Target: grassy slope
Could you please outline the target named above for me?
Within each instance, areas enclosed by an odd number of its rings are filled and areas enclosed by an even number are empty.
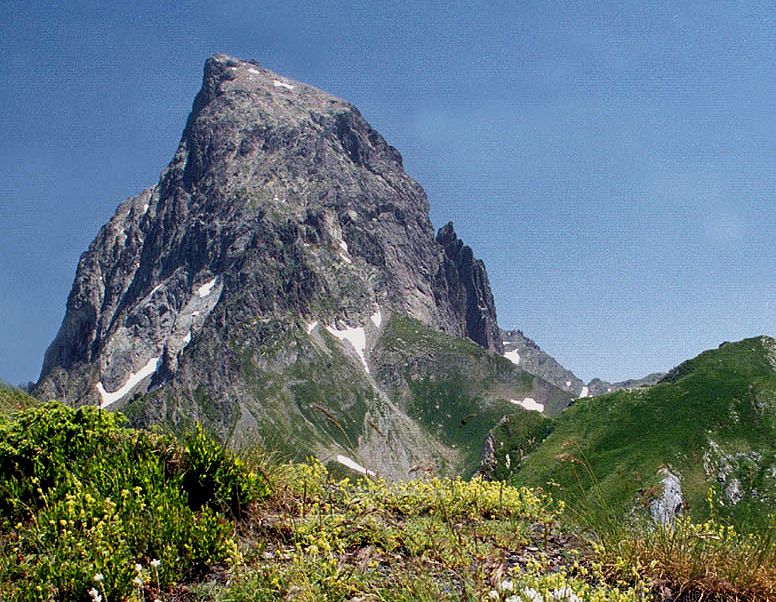
[[[0,416],[7,416],[17,411],[37,405],[38,401],[34,398],[20,389],[11,386],[0,382]]]
[[[619,514],[631,506],[641,490],[645,504],[656,490],[658,468],[666,464],[680,473],[688,507],[692,515],[703,516],[708,509],[705,499],[708,488],[715,480],[708,480],[704,470],[704,455],[712,438],[726,453],[756,452],[762,455],[762,462],[740,467],[739,476],[743,486],[759,490],[759,501],[746,496],[732,511],[730,502],[723,510],[744,519],[748,515],[764,515],[773,498],[773,479],[765,475],[767,467],[774,465],[773,442],[776,438],[776,376],[771,361],[773,340],[761,337],[723,345],[718,349],[705,352],[675,369],[670,376],[671,381],[646,389],[619,392],[578,402],[557,419],[553,433],[526,460],[515,480],[521,484],[545,486],[549,482],[555,483],[550,488],[557,496],[595,506],[601,501]]]
[[[163,389],[129,401],[119,408],[137,427],[156,422],[168,423],[177,431],[189,429],[194,419],[202,421],[207,430],[237,448],[257,441],[286,460],[297,461],[318,453],[345,453],[358,460],[357,446],[373,426],[374,416],[382,414],[384,399],[374,390],[361,366],[323,327],[311,336],[302,325],[259,325],[272,332],[251,345],[234,343],[233,350],[237,373],[231,376],[234,389],[222,400],[212,398],[204,374],[191,389],[191,397]],[[507,400],[531,397],[544,401],[549,411],[557,412],[568,403],[569,395],[520,370],[505,358],[488,352],[469,340],[445,335],[405,316],[395,313],[387,322],[369,359],[376,384],[412,418],[420,423],[426,437],[440,442],[451,453],[428,459],[436,464],[437,474],[472,474],[478,467],[484,439],[503,416],[524,416],[522,409]],[[399,429],[388,437],[402,437],[403,430]]]
[[[383,359],[377,377],[390,389],[393,396],[402,398],[409,415],[420,422],[426,430],[446,444],[464,453],[464,463],[461,472],[471,474],[478,466],[483,443],[488,433],[505,416],[521,421],[528,413],[507,400],[531,397],[543,400],[550,411],[558,411],[568,403],[568,395],[521,370],[501,356],[489,352],[469,340],[453,337],[433,330],[410,318],[395,314],[389,322],[378,346],[377,355]]]
[[[493,478],[501,480],[507,480],[519,471],[526,457],[540,445],[553,430],[553,420],[535,411],[522,410],[519,414],[511,415],[503,418],[491,432],[493,441],[495,461],[493,472]]]
[[[352,451],[363,431],[364,416],[376,397],[360,366],[347,357],[332,336],[323,330],[317,343],[300,327],[277,322],[271,335],[262,337],[263,345],[233,344],[234,364],[225,393],[213,396],[209,383],[200,380],[191,390],[191,397],[181,390],[163,388],[130,401],[120,408],[137,427],[160,421],[179,433],[191,428],[198,419],[208,431],[237,449],[259,442],[285,460],[300,461],[322,449],[342,449]]]

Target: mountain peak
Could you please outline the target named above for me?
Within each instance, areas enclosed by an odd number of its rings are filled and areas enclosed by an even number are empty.
[[[497,325],[496,309],[484,263],[475,258],[472,248],[466,245],[458,237],[451,221],[441,228],[436,235],[436,241],[444,250],[446,260],[443,271],[444,281],[437,286],[438,296],[442,295],[442,291],[447,291],[450,303],[457,309],[456,313],[462,320],[462,329],[473,340],[491,351],[503,353],[503,345],[500,331]]]
[[[257,61],[240,59],[221,53],[212,55],[205,61],[202,86],[194,105],[204,106],[219,96],[230,92],[238,94],[255,94],[248,99],[253,103],[263,104],[273,99],[281,99],[279,104],[294,105],[302,105],[317,112],[348,111],[356,110],[349,103],[314,87],[291,79],[264,68]]]
[[[308,398],[331,381],[327,397],[315,403],[340,404],[344,421],[354,403],[385,403],[386,396],[370,370],[387,363],[373,349],[392,316],[404,316],[433,331],[470,339],[491,351],[502,351],[494,304],[484,266],[448,225],[436,239],[424,190],[403,170],[401,157],[352,105],[317,89],[265,70],[256,63],[217,53],[205,62],[203,81],[176,153],[153,188],[122,203],[80,260],[62,327],[47,352],[36,394],[77,404],[123,407],[137,394],[160,392],[142,412],[143,420],[219,417],[212,426],[223,434],[237,428],[262,432],[294,412],[311,412]],[[379,438],[367,447],[373,452],[387,441]],[[375,424],[383,422],[369,405]]]

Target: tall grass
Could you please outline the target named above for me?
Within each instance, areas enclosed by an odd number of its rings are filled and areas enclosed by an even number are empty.
[[[659,600],[713,600],[763,602],[776,600],[776,514],[770,515],[751,530],[741,530],[718,516],[710,489],[708,499],[710,518],[701,522],[682,515],[669,524],[656,524],[646,514],[635,512],[625,517],[610,506],[596,484],[595,476],[587,465],[590,480],[593,484],[586,497],[569,506],[567,513],[590,545],[598,572],[611,582],[633,582],[646,580]]]

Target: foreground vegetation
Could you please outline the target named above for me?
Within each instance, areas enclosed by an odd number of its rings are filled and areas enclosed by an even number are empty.
[[[124,428],[122,415],[91,408],[74,409],[53,402],[0,421],[0,600],[82,600],[91,588],[113,600],[135,597],[144,587],[158,592],[180,581],[199,577],[214,565],[229,562],[236,554],[233,519],[249,504],[269,494],[268,485],[199,430],[182,443],[165,436]]]
[[[215,600],[223,602],[284,600],[391,601],[439,600],[568,601],[629,601],[655,599],[686,599],[767,600],[776,597],[774,542],[765,535],[741,535],[712,521],[701,524],[680,521],[674,529],[625,529],[601,521],[593,531],[561,528],[570,512],[539,489],[518,488],[499,482],[435,478],[391,484],[378,480],[337,479],[318,461],[278,466],[256,452],[237,459],[197,429],[181,441],[165,435],[125,428],[121,415],[90,408],[73,409],[54,403],[9,412],[0,421],[0,600]]]

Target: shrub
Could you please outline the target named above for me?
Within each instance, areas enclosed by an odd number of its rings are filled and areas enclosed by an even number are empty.
[[[0,598],[7,600],[85,600],[97,574],[104,576],[100,586],[109,599],[124,599],[137,590],[135,565],[158,559],[157,579],[145,587],[163,587],[179,579],[195,577],[212,565],[227,562],[235,549],[232,524],[223,513],[227,511],[238,513],[244,505],[268,493],[267,485],[198,429],[185,449],[172,437],[126,428],[124,416],[90,407],[74,409],[52,402],[0,421]]]

